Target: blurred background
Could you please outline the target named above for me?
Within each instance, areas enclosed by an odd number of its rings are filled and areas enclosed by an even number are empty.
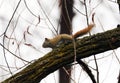
[[[0,60],[0,81],[2,81],[23,69],[24,68],[28,65],[27,61],[31,62],[43,56],[53,49],[50,48],[44,48],[43,49],[42,44],[45,38],[52,38],[57,35],[60,31],[60,25],[61,7],[60,0],[0,0]],[[74,2],[73,7],[72,7],[75,14],[72,20],[72,32],[73,34],[79,30],[85,28],[87,25],[87,23],[92,23],[92,15],[95,14],[94,17],[95,26],[90,33],[94,34],[106,31],[117,27],[118,24],[120,24],[120,18],[119,7],[117,1],[118,0],[73,0]],[[120,48],[113,50],[98,54],[97,54],[96,58],[97,60],[97,64],[99,68],[99,83],[117,83],[118,79],[117,78],[119,74],[120,64]],[[71,70],[71,74],[70,79],[71,83],[92,83],[91,79],[89,77],[83,69],[77,64],[76,64],[69,70]],[[59,78],[58,71],[54,71],[56,72],[52,73],[42,80],[40,83],[48,83],[50,82],[55,83],[59,83]],[[93,56],[86,58],[82,60],[89,66],[96,78],[97,76],[96,69],[95,71],[96,65]],[[83,36],[89,36],[89,34],[87,34]]]

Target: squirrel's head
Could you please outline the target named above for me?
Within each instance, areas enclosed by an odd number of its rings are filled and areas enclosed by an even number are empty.
[[[43,43],[42,47],[47,48],[47,47],[51,47],[52,49],[53,45],[50,41],[50,39],[46,38],[45,37],[45,41]]]

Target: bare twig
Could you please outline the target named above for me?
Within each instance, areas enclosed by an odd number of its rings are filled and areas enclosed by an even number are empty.
[[[97,83],[99,83],[99,70],[96,57],[94,54],[94,59],[96,67],[97,75]]]
[[[75,83],[77,82],[71,77],[71,76],[68,71],[68,70],[65,69],[67,68],[63,67],[64,70],[71,80]]]
[[[97,62],[95,54],[94,56],[93,54],[94,58],[96,67],[97,75],[97,83],[99,83],[99,71]],[[87,25],[89,25],[89,22],[87,9],[86,0],[84,0],[85,9],[86,15]],[[95,12],[92,16],[92,20],[94,24],[94,18]],[[89,32],[90,37],[91,35],[91,33]]]
[[[44,14],[53,28],[56,33],[58,33],[54,26],[50,20],[48,16],[44,10],[39,0],[37,0],[38,3]],[[56,35],[52,30],[50,31],[52,31],[54,35]]]
[[[25,5],[29,12],[34,16],[38,18],[38,16],[33,13],[29,8],[27,4],[26,0],[24,0]]]
[[[119,64],[120,64],[120,61],[114,49],[113,50],[113,52]],[[105,29],[104,29],[102,24],[99,19],[100,18],[97,18],[100,24],[100,26],[101,26],[103,31],[105,31]],[[111,45],[111,44],[108,40],[108,42],[111,47],[112,49],[113,47]],[[119,27],[119,26],[118,25],[118,27]],[[105,36],[106,36],[106,35],[105,34]],[[114,42],[114,39],[113,40]]]
[[[84,0],[85,10],[86,15],[87,25],[89,25],[89,21],[88,16],[87,7],[86,0]]]
[[[12,15],[11,19],[10,19],[6,28],[4,32],[3,39],[3,46],[5,46],[5,41],[6,33],[13,18],[20,4],[22,0],[19,0],[19,1]],[[12,76],[12,73],[9,67],[9,66],[6,56],[5,51],[4,47],[3,50],[5,61]]]
[[[11,52],[10,50],[6,48],[0,43],[0,47],[1,45],[5,51],[6,50],[13,55],[19,59],[28,63],[32,63],[30,62],[25,60]]]
[[[87,64],[85,64],[82,60],[78,59],[77,61],[82,68],[88,75],[91,79],[93,83],[96,83],[96,81],[93,74],[92,73]]]

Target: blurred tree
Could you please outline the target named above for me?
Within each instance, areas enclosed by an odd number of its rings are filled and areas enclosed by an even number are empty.
[[[72,0],[60,0],[59,3],[60,8],[61,8],[60,23],[60,34],[71,34],[72,28],[72,20],[74,15],[73,8],[74,1]],[[62,68],[59,69],[59,83],[70,83],[71,71],[71,66],[66,66],[65,69],[67,70],[65,70]],[[69,74],[69,75],[66,73],[67,71]]]
[[[119,14],[120,12],[120,0],[117,0],[117,2],[119,6]]]

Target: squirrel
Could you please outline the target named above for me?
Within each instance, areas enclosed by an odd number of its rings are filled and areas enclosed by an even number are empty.
[[[73,35],[64,34],[60,34],[55,37],[51,39],[45,38],[45,40],[42,46],[45,48],[49,48],[47,47],[52,48],[53,48],[57,46],[58,43],[62,40],[72,40],[73,38],[76,39],[76,38],[85,34],[89,32],[95,25],[96,24],[89,24],[91,25],[87,25],[89,26],[77,32]]]

